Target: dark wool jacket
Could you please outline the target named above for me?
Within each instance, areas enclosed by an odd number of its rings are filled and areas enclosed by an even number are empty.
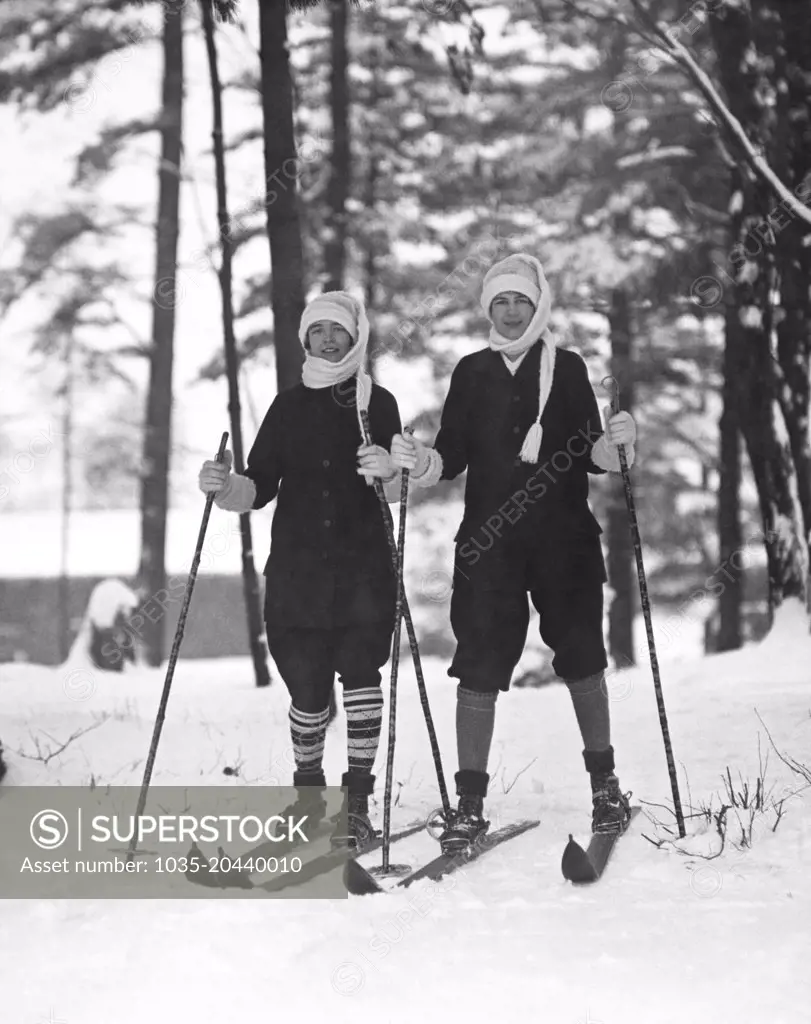
[[[291,626],[325,628],[390,620],[394,624],[395,580],[381,510],[374,488],[358,473],[357,450],[362,444],[355,406],[355,383],[353,379],[334,388],[312,389],[300,384],[277,395],[266,415],[247,460],[245,474],[255,482],[257,493],[253,508],[259,509],[278,497],[272,525],[270,554],[263,573],[266,577],[266,614],[269,629]],[[374,384],[368,409],[373,442],[390,450],[392,436],[402,429],[397,404],[391,393]]]
[[[452,479],[467,469],[464,515],[457,537],[455,587],[467,581],[486,589],[514,588],[518,580],[528,590],[539,586],[570,587],[607,580],[599,536],[603,532],[588,506],[589,475],[606,472],[591,461],[591,448],[603,432],[598,406],[582,356],[570,350],[558,349],[552,386],[541,422],[543,437],[537,464],[525,463],[518,458],[523,441],[538,412],[541,342],[537,342],[527,353],[513,377],[500,354],[488,348],[462,358],[453,373],[435,445],[443,460],[442,479]]]

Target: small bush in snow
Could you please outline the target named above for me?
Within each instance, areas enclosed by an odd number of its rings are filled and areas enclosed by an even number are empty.
[[[808,768],[778,753],[782,761],[806,782],[797,789],[785,786],[780,795],[775,797],[773,785],[767,785],[768,753],[764,759],[759,749],[758,773],[754,779],[748,779],[738,770],[736,783],[729,765],[721,776],[723,786],[722,791],[712,794],[709,799],[693,804],[692,798],[688,799],[685,820],[694,824],[693,829],[687,828],[687,836],[681,839],[675,826],[653,819],[655,824],[665,835],[655,838],[644,836],[656,846],[673,845],[679,853],[709,860],[719,857],[730,847],[741,853],[751,849],[759,837],[776,831],[783,818],[786,802],[806,787],[811,781]],[[704,842],[714,836],[719,837],[717,842]],[[668,806],[666,811],[675,818],[675,812]]]

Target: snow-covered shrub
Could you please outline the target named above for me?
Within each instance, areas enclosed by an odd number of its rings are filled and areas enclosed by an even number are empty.
[[[137,594],[120,580],[112,578],[100,581],[92,591],[83,620],[69,656],[71,662],[88,659],[97,668],[104,671],[122,672],[126,661],[135,663],[135,639],[132,631],[126,629],[130,618],[140,602]]]
[[[736,783],[728,764],[722,776],[723,791],[714,793],[694,805],[690,797],[683,812],[687,834],[684,838],[679,837],[675,826],[653,819],[665,836],[656,840],[646,837],[657,846],[673,845],[679,853],[712,861],[731,849],[742,854],[751,849],[762,836],[776,832],[784,816],[786,803],[806,789],[811,781],[811,771],[805,766],[783,756],[778,752],[778,757],[805,781],[800,787],[786,786],[776,796],[774,784],[767,784],[768,758],[759,757],[758,772],[752,780],[738,770]],[[675,817],[674,809],[667,807],[667,811]]]

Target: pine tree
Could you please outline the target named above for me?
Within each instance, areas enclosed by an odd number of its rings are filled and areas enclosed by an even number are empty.
[[[179,212],[180,196],[184,81],[183,62],[183,16],[186,0],[162,0],[162,26],[163,71],[160,129],[161,144],[158,171],[158,207],[156,229],[155,278],[152,309],[153,317],[141,487],[141,555],[138,575],[140,588],[147,602],[165,592],[166,576],[165,558],[172,423],[172,379],[174,348],[175,309],[177,298],[177,256],[180,225]],[[147,662],[154,667],[160,666],[164,656],[165,617],[161,615],[155,621],[146,615],[143,639]]]
[[[768,218],[775,200],[767,183],[752,174],[745,177],[734,171],[733,213],[737,234],[734,261],[736,267],[731,298],[738,318],[730,317],[729,326],[735,330],[735,379],[741,424],[754,477],[757,484],[768,565],[770,613],[789,596],[807,600],[808,544],[803,528],[803,509],[798,496],[798,475],[791,448],[786,404],[780,400],[781,383],[774,354],[777,310],[773,298],[776,281],[775,237]],[[723,7],[713,21],[713,36],[718,57],[720,74],[729,107],[755,145],[766,153],[773,152],[773,108],[767,99],[772,87],[765,53],[757,48],[759,32],[761,47],[769,33],[768,4],[763,4],[756,19],[743,7]],[[809,367],[795,369],[801,379],[808,380]],[[783,280],[784,294],[790,294],[788,279]]]

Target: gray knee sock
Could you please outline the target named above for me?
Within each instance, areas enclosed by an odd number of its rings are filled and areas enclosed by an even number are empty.
[[[605,751],[610,745],[610,719],[608,695],[603,671],[575,681],[566,681],[572,700],[584,747],[588,751]]]
[[[466,690],[459,684],[457,692],[456,726],[459,769],[486,772],[491,742],[494,729],[495,709],[498,692],[483,693]]]

